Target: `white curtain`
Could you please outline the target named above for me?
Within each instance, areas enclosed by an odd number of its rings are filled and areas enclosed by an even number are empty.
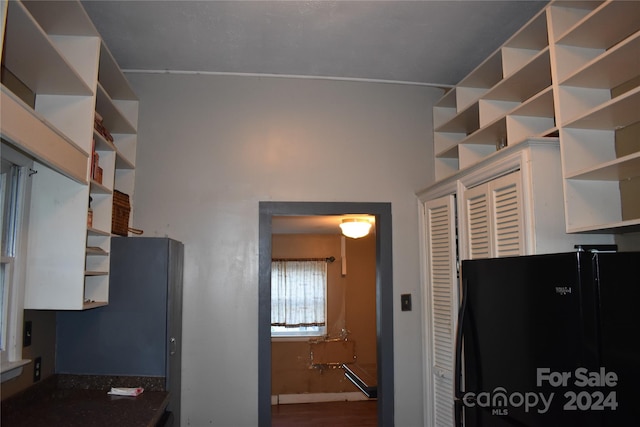
[[[306,326],[325,326],[325,308],[327,265],[327,261],[296,261],[278,260],[272,262],[271,289],[271,326],[299,327]]]

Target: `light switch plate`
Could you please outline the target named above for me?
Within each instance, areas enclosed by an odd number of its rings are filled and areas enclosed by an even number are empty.
[[[23,347],[28,347],[31,345],[32,331],[32,321],[25,321],[24,323],[23,338]]]
[[[404,311],[411,311],[412,309],[411,294],[402,294],[401,297],[401,310]]]

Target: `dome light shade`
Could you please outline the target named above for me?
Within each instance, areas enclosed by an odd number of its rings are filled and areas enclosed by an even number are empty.
[[[340,225],[341,231],[342,229],[342,234],[348,237],[356,239],[366,236],[369,232],[371,228],[371,222],[361,219],[357,219],[344,219]]]

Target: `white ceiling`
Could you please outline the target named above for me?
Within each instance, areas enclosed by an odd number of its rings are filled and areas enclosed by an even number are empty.
[[[160,1],[82,0],[85,8],[121,67],[126,70],[165,70],[195,72],[257,74],[396,81],[438,85],[453,85],[466,75],[545,5],[546,1],[509,0],[505,1],[345,1],[212,1]]]
[[[519,28],[545,6],[546,1],[509,0],[505,1],[348,1],[344,0],[334,1],[226,1],[82,0],[83,5],[120,66],[125,70],[278,75],[416,83],[444,87],[454,85],[501,45]],[[280,217],[273,220],[273,233],[339,233],[340,216]]]

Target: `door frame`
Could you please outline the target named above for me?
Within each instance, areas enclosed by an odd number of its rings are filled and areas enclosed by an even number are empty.
[[[259,292],[258,333],[258,416],[260,427],[271,427],[271,334],[270,330],[271,302],[271,260],[272,246],[271,241],[273,216],[299,216],[365,214],[375,216],[376,262],[376,322],[378,394],[378,426],[394,426],[393,304],[392,237],[391,203],[364,202],[259,202]]]

